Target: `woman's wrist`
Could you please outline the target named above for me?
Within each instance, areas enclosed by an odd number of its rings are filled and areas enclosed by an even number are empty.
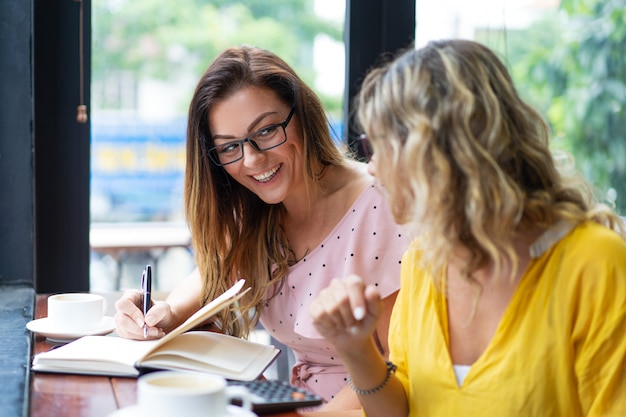
[[[391,377],[395,372],[398,367],[390,361],[386,361],[387,368],[387,372],[385,377],[382,382],[374,387],[368,389],[364,389],[358,388],[353,384],[352,379],[348,376],[348,384],[355,393],[360,396],[365,396],[369,395],[374,394],[381,390],[386,386],[389,381]]]
[[[376,392],[384,387],[395,370],[395,365],[393,365],[393,371],[388,370],[390,367],[381,353],[372,336],[364,344],[359,346],[354,346],[348,351],[339,352],[343,362],[349,375],[347,382],[351,389],[359,395],[368,395],[369,391],[376,389]]]

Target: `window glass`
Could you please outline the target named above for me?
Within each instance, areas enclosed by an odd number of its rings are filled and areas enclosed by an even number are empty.
[[[499,52],[509,67],[520,94],[544,115],[553,130],[552,145],[555,151],[564,150],[573,156],[575,165],[594,186],[599,199],[614,206],[622,215],[626,215],[626,61],[624,57],[626,9],[623,0],[478,0],[469,2],[458,0],[443,0],[435,2],[416,0],[416,45],[420,46],[432,39],[454,37],[473,39],[483,42]]]
[[[174,1],[148,0],[92,0],[92,63],[91,96],[92,159],[91,164],[91,241],[92,245],[91,290],[130,287],[136,287],[145,263],[158,263],[159,285],[163,290],[171,287],[165,280],[182,278],[193,266],[189,251],[178,244],[186,234],[182,210],[183,175],[185,162],[185,136],[187,107],[197,80],[215,56],[230,45],[249,44],[269,49],[285,59],[321,97],[338,138],[342,135],[344,64],[343,28],[346,2],[334,0],[186,0]]]

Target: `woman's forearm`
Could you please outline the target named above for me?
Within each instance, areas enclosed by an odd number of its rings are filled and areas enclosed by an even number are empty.
[[[408,405],[406,395],[403,387],[399,380],[393,375],[393,371],[389,371],[387,364],[377,348],[374,342],[371,338],[364,348],[348,352],[340,352],[351,379],[350,384],[355,391],[368,417],[408,416]]]

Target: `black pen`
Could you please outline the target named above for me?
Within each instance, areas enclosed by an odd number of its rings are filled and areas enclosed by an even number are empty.
[[[144,338],[147,338],[147,332],[148,328],[145,322],[145,317],[151,305],[151,295],[152,273],[151,266],[147,265],[144,270],[142,274],[142,278],[141,287],[143,300],[142,304],[142,308],[144,317],[144,325],[143,330],[144,334]]]

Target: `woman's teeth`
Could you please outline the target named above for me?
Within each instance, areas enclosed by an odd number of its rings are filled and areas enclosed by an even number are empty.
[[[275,174],[280,168],[280,166],[278,166],[273,169],[265,173],[258,175],[253,176],[254,179],[260,182],[266,182],[272,179]]]

